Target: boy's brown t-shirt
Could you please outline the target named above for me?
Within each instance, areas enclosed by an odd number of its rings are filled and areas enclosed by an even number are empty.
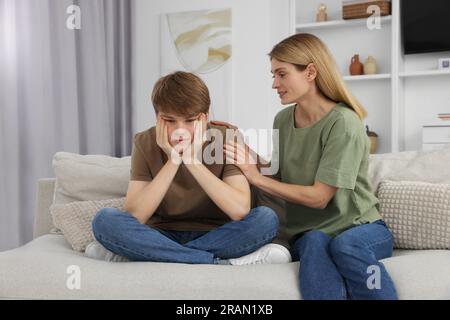
[[[229,222],[230,218],[213,202],[182,163],[179,168],[165,196],[152,217],[148,220],[147,225],[162,229],[184,231],[208,231]],[[131,159],[131,165],[130,180],[139,181],[152,181],[164,165],[168,159],[163,150],[156,143],[156,129],[153,127],[135,135]],[[212,151],[207,153],[215,156],[216,144],[222,154],[226,136],[225,133],[226,127],[209,125],[207,129],[211,129],[212,139],[203,145],[203,150],[209,146]],[[203,159],[203,164],[219,179],[234,175],[243,175],[238,167],[228,164],[223,164],[225,160],[219,163],[207,164]],[[222,138],[221,144],[217,138]]]

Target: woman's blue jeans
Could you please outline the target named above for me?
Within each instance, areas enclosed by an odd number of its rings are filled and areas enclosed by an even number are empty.
[[[112,208],[106,208],[99,211],[94,218],[92,224],[94,236],[105,248],[132,261],[142,261],[171,262],[197,264],[216,264],[222,259],[228,259],[240,257],[250,253],[269,243],[276,237],[279,223],[278,217],[272,209],[263,206],[252,209],[246,217],[239,221],[232,221],[210,231],[172,231],[156,229],[141,223],[129,213]]]
[[[392,280],[384,266],[379,260],[392,256],[393,244],[393,237],[386,225],[381,219],[372,223],[353,227],[333,238],[322,232],[314,230],[306,233],[296,241],[292,249],[293,260],[300,260],[300,268],[299,275],[300,291],[303,299],[317,300],[360,299],[397,299],[397,294]]]

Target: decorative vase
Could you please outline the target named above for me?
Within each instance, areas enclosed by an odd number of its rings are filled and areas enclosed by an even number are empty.
[[[364,63],[364,74],[376,74],[377,72],[377,65],[376,60],[372,57],[374,56],[368,56],[368,57]]]
[[[325,4],[321,3],[319,6],[316,16],[316,22],[320,22],[327,21],[327,11],[326,13],[327,8]]]
[[[359,54],[356,54],[352,57],[351,62],[349,69],[350,75],[359,75],[363,74],[363,66],[361,62],[359,60]]]
[[[370,154],[375,154],[377,149],[377,147],[378,135],[374,132],[369,130],[369,128],[366,124],[366,133],[370,140],[371,145],[370,148]]]

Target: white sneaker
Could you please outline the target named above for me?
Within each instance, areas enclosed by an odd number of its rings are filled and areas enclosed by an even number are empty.
[[[93,259],[102,260],[113,262],[124,262],[129,261],[128,259],[122,256],[115,254],[107,249],[100,243],[97,241],[93,241],[86,247],[85,254],[88,257]]]
[[[231,265],[240,265],[263,264],[276,264],[287,263],[291,262],[291,257],[290,253],[288,249],[281,245],[270,243],[251,253],[242,257],[231,259],[229,261]]]

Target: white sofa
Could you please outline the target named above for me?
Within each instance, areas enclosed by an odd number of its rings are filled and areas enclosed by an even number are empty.
[[[74,251],[62,234],[50,234],[52,223],[49,208],[54,199],[55,179],[43,179],[38,182],[37,207],[34,234],[34,240],[21,247],[0,253],[0,299],[300,299],[298,280],[299,262],[277,265],[231,266],[174,264],[170,263],[136,262],[114,263],[89,259],[82,254]],[[394,281],[400,299],[450,299],[450,250],[395,250],[393,257],[382,260]],[[402,153],[371,156],[370,172],[375,186],[388,172],[399,171],[417,152]],[[73,288],[73,270],[70,266],[75,266],[79,281],[80,287]]]

